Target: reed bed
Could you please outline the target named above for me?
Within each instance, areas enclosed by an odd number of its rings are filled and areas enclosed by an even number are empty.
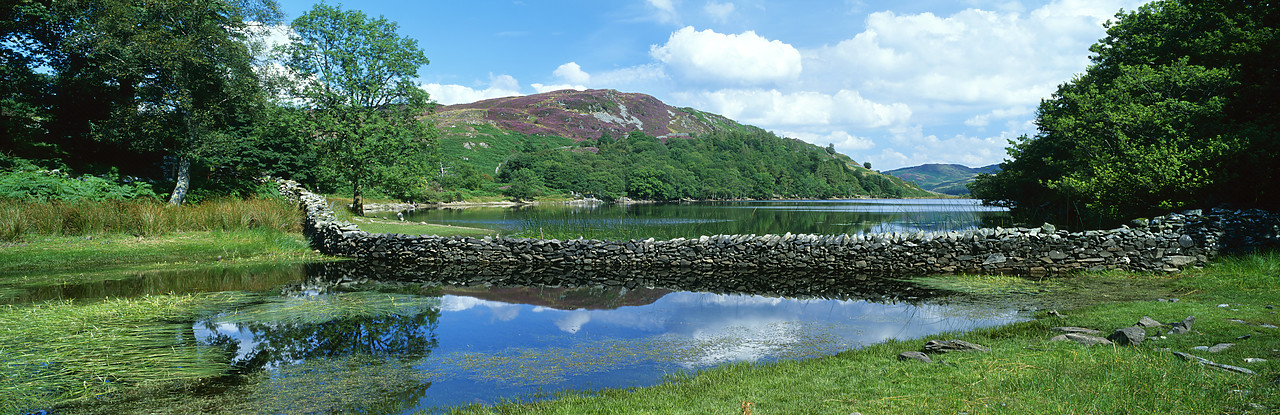
[[[236,293],[220,293],[203,295],[169,295],[107,300],[86,305],[64,300],[31,306],[0,306],[0,381],[0,412],[33,410],[50,403],[97,397],[129,387],[156,382],[205,379],[223,374],[227,367],[227,356],[197,342],[192,327],[193,321],[219,307],[236,305],[252,299],[252,295]]]
[[[212,200],[193,205],[167,206],[154,200],[104,201],[83,200],[40,202],[13,200],[0,200],[0,241],[20,241],[33,235],[70,236],[122,233],[142,237],[157,236],[176,232],[261,229],[289,232],[300,232],[302,215],[298,209],[284,199],[270,198],[242,200],[229,198]]]

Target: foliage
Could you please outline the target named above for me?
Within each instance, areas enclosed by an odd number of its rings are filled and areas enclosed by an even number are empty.
[[[58,201],[93,200],[93,201],[139,199],[154,199],[158,198],[148,183],[132,179],[123,183],[117,178],[112,176],[102,177],[88,175],[73,177],[63,172],[40,170],[34,171],[19,170],[15,171],[0,171],[0,199],[9,199],[45,202]]]
[[[1010,157],[996,174],[980,176],[970,187],[974,195],[992,204],[1012,207],[1020,217],[1049,220],[1075,227],[1109,226],[1130,218],[1161,214],[1172,210],[1227,204],[1243,207],[1280,208],[1280,195],[1275,186],[1280,141],[1276,140],[1278,106],[1269,96],[1276,96],[1280,30],[1275,23],[1279,12],[1273,7],[1248,2],[1164,0],[1150,3],[1133,12],[1117,14],[1117,21],[1108,25],[1108,35],[1092,47],[1092,63],[1085,72],[1061,87],[1037,109],[1038,134],[1011,142]]]
[[[362,192],[365,186],[374,185],[398,197],[410,199],[421,197],[424,185],[419,178],[424,176],[433,157],[434,147],[430,141],[434,133],[416,118],[427,108],[429,96],[413,83],[419,67],[428,63],[416,40],[396,35],[397,25],[381,17],[370,18],[361,12],[319,4],[292,22],[291,43],[278,49],[295,80],[291,93],[304,103],[307,129],[319,142],[319,158],[333,174],[351,185],[354,197],[353,210],[363,216]]]
[[[95,64],[109,82],[119,85],[118,96],[110,116],[98,126],[98,136],[126,142],[139,149],[162,151],[172,156],[177,170],[175,188],[169,199],[170,204],[181,204],[189,188],[191,163],[226,151],[239,135],[237,129],[252,122],[247,118],[259,113],[264,98],[246,41],[248,20],[272,25],[281,15],[274,1],[173,0],[153,1],[143,7],[126,0],[103,0],[82,6],[83,18],[74,21],[66,44],[96,59]]]
[[[606,136],[594,143],[585,142],[576,147],[558,147],[519,153],[509,157],[497,179],[514,187],[519,186],[529,177],[535,177],[549,189],[558,189],[610,200],[625,197],[647,200],[719,199],[829,198],[858,196],[891,197],[923,196],[928,194],[898,179],[851,167],[852,161],[843,155],[827,153],[824,148],[792,140],[783,139],[762,130],[749,128],[744,131],[723,131],[696,138],[668,138],[664,140],[634,131],[618,141]],[[529,175],[519,173],[526,170],[536,173]]]

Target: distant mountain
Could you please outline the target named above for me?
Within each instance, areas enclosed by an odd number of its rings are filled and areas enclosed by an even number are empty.
[[[966,186],[971,181],[979,174],[988,174],[995,173],[1000,170],[998,165],[992,165],[974,168],[956,164],[927,164],[919,166],[902,168],[883,172],[915,183],[923,189],[935,192],[952,195],[967,195],[969,192]]]
[[[543,193],[570,192],[610,199],[623,197],[661,200],[694,199],[871,197],[912,197],[930,194],[904,180],[865,169],[847,156],[799,140],[783,138],[759,128],[738,123],[726,117],[689,108],[672,107],[649,95],[608,90],[565,90],[525,96],[490,99],[471,103],[436,107],[426,116],[441,131],[440,148],[445,161],[441,165],[442,191],[461,189],[521,194],[534,189],[505,187],[528,181],[542,187]]]
[[[672,107],[649,95],[637,93],[625,93],[614,90],[562,90],[532,95],[491,99],[471,103],[446,106],[435,111],[433,117],[441,128],[465,131],[479,125],[491,126],[505,131],[534,136],[554,136],[568,138],[575,141],[596,140],[606,133],[614,137],[623,137],[633,131],[640,131],[650,136],[661,137],[674,135],[693,136],[728,130],[743,130],[744,126],[725,117],[688,108]]]

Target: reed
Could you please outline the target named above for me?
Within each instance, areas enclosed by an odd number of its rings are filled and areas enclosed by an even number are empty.
[[[98,201],[84,200],[40,202],[12,200],[0,200],[0,241],[21,241],[32,235],[55,236],[73,236],[122,233],[142,237],[150,237],[185,231],[222,231],[260,229],[284,232],[300,232],[302,214],[291,204],[283,199],[269,198],[242,200],[229,198],[206,201],[198,204],[170,207],[150,199],[123,201]]]
[[[238,293],[148,296],[126,299],[113,299],[86,304],[69,301],[58,301],[28,306],[0,306],[0,348],[5,369],[0,372],[0,412],[11,413],[34,410],[53,403],[98,397],[124,389],[157,382],[206,379],[221,375],[227,368],[226,356],[198,343],[192,330],[193,322],[216,309],[244,304],[253,299],[253,295]]]

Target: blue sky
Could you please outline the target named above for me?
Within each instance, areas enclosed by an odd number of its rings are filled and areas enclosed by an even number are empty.
[[[1087,66],[1088,47],[1105,34],[1102,24],[1121,9],[1134,10],[1143,0],[897,1],[648,0],[576,1],[495,0],[451,1],[369,0],[329,3],[398,22],[401,35],[416,38],[431,62],[419,71],[419,81],[438,103],[450,104],[569,88],[606,88],[650,94],[671,105],[701,109],[822,146],[833,143],[838,151],[883,170],[929,163],[956,163],[974,167],[1001,162],[1008,139],[1034,132],[1034,107]],[[315,2],[307,0],[281,0],[288,21],[308,11]]]

